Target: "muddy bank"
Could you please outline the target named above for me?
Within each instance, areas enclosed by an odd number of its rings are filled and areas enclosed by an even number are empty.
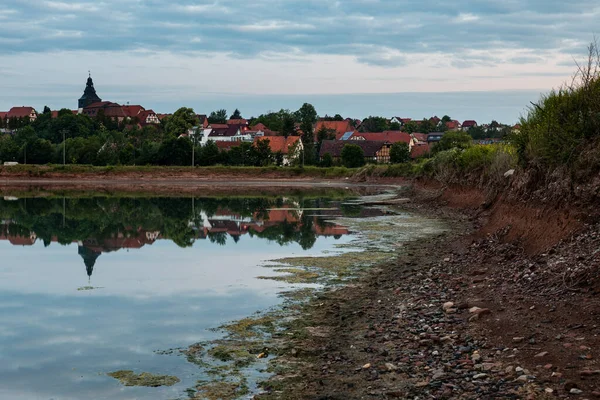
[[[441,189],[433,184],[415,185],[409,202],[399,207],[452,221],[452,232],[408,244],[399,250],[395,260],[383,263],[342,289],[326,291],[304,307],[301,319],[281,333],[282,346],[281,355],[275,362],[280,372],[263,385],[265,392],[256,398],[307,399],[399,398],[476,399],[600,398],[600,365],[597,350],[600,345],[600,251],[600,226],[595,215],[587,211],[527,205],[498,199],[490,204],[478,190],[459,188]]]

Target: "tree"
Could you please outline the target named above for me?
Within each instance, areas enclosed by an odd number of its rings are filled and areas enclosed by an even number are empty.
[[[440,121],[442,125],[444,125],[448,122],[451,122],[452,120],[450,116],[446,115],[444,115],[441,120],[442,121]]]
[[[394,131],[400,131],[401,129],[400,123],[396,122],[391,122],[389,126],[389,130]]]
[[[322,156],[321,166],[327,168],[332,166],[333,164],[333,158],[330,153],[325,153],[323,157]]]
[[[225,109],[221,109],[216,111],[211,112],[211,113],[208,118],[208,122],[211,124],[223,124],[227,123],[227,112]]]
[[[273,154],[270,147],[270,142],[266,139],[256,141],[254,146],[255,156],[256,157],[255,162],[255,166],[265,166],[271,164],[273,160]]]
[[[382,132],[389,129],[389,125],[387,119],[383,117],[371,116],[364,119],[362,123],[360,128],[361,132]]]
[[[341,160],[343,165],[349,168],[356,168],[365,165],[364,151],[360,146],[352,144],[347,144],[342,148],[341,155]]]
[[[165,131],[169,134],[173,136],[178,137],[179,135],[187,133],[189,129],[193,128],[194,126],[198,126],[199,122],[198,118],[196,114],[192,108],[181,107],[172,115],[167,118],[165,122]]]
[[[239,110],[236,108],[234,112],[230,117],[229,119],[236,120],[243,119],[243,118]]]
[[[202,148],[200,155],[200,165],[205,166],[216,165],[220,160],[220,153],[219,149],[217,145],[213,140],[209,140]]]
[[[326,125],[323,125],[317,132],[316,137],[317,135],[317,144],[316,153],[319,154],[320,152],[321,147],[324,140],[332,140],[336,139],[336,131],[333,129],[329,129],[324,126]]]
[[[469,129],[468,134],[471,138],[475,140],[484,139],[488,136],[488,132],[481,126],[474,126]]]
[[[402,163],[410,161],[410,149],[408,144],[404,142],[396,142],[391,146],[390,153],[390,163]]]
[[[314,143],[314,136],[313,127],[317,121],[317,113],[314,107],[308,103],[304,103],[302,107],[297,112],[300,123],[300,129],[302,132],[302,140],[304,148],[304,163],[310,165],[314,164],[316,160],[316,153]]]
[[[46,105],[45,107],[44,105],[43,114],[51,114],[51,109]]]
[[[287,137],[293,135],[295,132],[295,122],[292,116],[290,115],[285,115],[283,119],[283,123],[280,132],[282,136]]]
[[[466,149],[472,145],[472,140],[471,136],[467,133],[463,132],[447,132],[437,144],[432,148],[432,153],[436,153],[442,151],[449,150],[455,148],[462,149]]]
[[[160,165],[190,165],[191,161],[192,143],[188,138],[179,138],[171,137],[162,143],[158,151],[157,157]]]

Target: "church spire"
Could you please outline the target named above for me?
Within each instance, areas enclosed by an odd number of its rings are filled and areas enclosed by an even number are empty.
[[[78,107],[80,111],[84,108],[93,103],[100,102],[102,101],[96,93],[91,75],[91,71],[88,70],[88,76],[85,90],[83,96],[79,99],[78,103]]]

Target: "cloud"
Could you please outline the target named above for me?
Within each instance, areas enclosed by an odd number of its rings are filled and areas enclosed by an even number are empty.
[[[254,57],[267,51],[284,53],[300,51],[306,54],[327,54],[350,55],[360,62],[375,65],[398,65],[403,63],[407,54],[415,54],[424,51],[447,54],[450,58],[459,58],[465,51],[521,49],[542,52],[554,51],[563,54],[570,54],[591,39],[600,11],[596,1],[584,0],[568,2],[553,0],[542,2],[535,0],[497,2],[492,0],[477,1],[459,0],[442,4],[433,0],[406,3],[393,1],[361,0],[336,1],[330,0],[299,1],[295,0],[181,0],[174,3],[164,0],[139,1],[128,0],[80,1],[76,2],[31,0],[20,2],[0,12],[0,40],[9,53],[20,53],[25,51],[44,52],[50,50],[87,50],[130,51],[138,49],[179,52],[198,51],[238,55],[242,57]],[[402,55],[366,54],[360,50],[370,46],[395,50]],[[455,64],[467,65],[464,60],[457,60]],[[486,61],[474,59],[475,64]],[[55,40],[59,32],[61,41]],[[496,62],[513,62],[508,59]]]

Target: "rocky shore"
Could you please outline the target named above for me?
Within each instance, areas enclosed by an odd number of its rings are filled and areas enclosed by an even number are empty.
[[[325,292],[304,307],[303,318],[277,334],[283,344],[276,366],[277,375],[263,385],[264,392],[257,399],[508,399],[600,398],[600,367],[597,350],[600,343],[600,232],[595,218],[587,213],[576,215],[550,209],[528,209],[502,204],[483,210],[480,196],[462,193],[457,196],[468,196],[471,201],[459,201],[452,195],[418,191],[410,202],[399,206],[447,219],[454,226],[450,232],[406,244],[396,260],[373,268],[346,287]]]

